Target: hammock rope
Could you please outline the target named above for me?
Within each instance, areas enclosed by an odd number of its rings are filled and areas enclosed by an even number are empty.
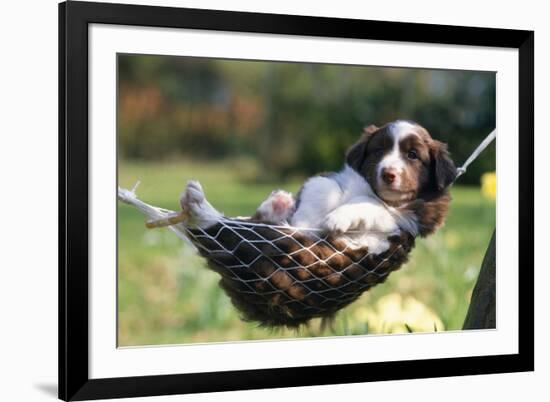
[[[485,149],[496,137],[496,129],[495,129],[485,137],[485,138],[472,153],[464,163],[461,167],[457,168],[457,174],[454,181],[455,181],[462,175],[466,172],[468,167]]]
[[[220,218],[214,225],[204,228],[195,219],[192,225],[187,224],[189,217],[186,211],[179,213],[150,205],[138,199],[136,192],[139,182],[130,190],[118,188],[118,199],[136,208],[149,218],[148,227],[166,226],[191,246],[208,261],[210,267],[221,275],[220,284],[240,311],[244,319],[272,326],[298,326],[315,317],[328,317],[355,300],[364,292],[376,284],[384,282],[390,273],[407,261],[410,250],[414,247],[415,238],[407,232],[393,233],[368,233],[388,240],[388,249],[378,254],[370,252],[365,246],[354,244],[353,238],[345,235],[334,236],[319,229],[308,229],[247,221],[246,218]],[[470,165],[495,137],[496,131],[492,131],[458,170],[457,177],[463,174]]]

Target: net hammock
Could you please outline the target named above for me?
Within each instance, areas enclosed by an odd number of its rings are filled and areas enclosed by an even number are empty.
[[[243,218],[232,218],[222,217],[209,227],[203,228],[195,219],[191,225],[179,213],[147,204],[138,198],[135,192],[137,185],[131,190],[118,188],[118,199],[137,208],[152,222],[162,222],[179,237],[193,246],[207,261],[210,267],[221,276],[220,285],[228,295],[245,320],[259,322],[264,325],[297,327],[315,317],[328,318],[355,300],[372,287],[385,281],[390,273],[400,268],[407,260],[410,252],[415,244],[415,237],[404,231],[387,236],[389,248],[378,254],[369,252],[367,247],[353,247],[352,243],[341,236],[334,236],[317,229],[307,229],[253,222]],[[457,172],[457,178],[465,172],[467,167],[495,137],[494,130],[480,145]],[[156,227],[150,223],[148,227]]]

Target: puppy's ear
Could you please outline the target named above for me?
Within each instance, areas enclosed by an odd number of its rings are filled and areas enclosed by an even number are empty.
[[[347,151],[346,158],[346,163],[355,170],[359,172],[366,156],[366,147],[368,140],[378,129],[378,127],[374,125],[369,125],[364,128],[361,138]]]
[[[363,128],[363,138],[366,136],[370,137],[373,133],[379,129],[376,125],[372,124]]]
[[[363,140],[360,140],[349,149],[346,155],[346,163],[352,168],[356,171],[359,172],[364,161],[366,156],[366,146],[367,142]]]
[[[453,162],[447,149],[447,144],[441,142],[434,139],[430,149],[432,160],[434,186],[436,191],[441,191],[451,184],[457,176],[457,170]]]

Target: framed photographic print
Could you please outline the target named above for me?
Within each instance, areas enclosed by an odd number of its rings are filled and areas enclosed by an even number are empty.
[[[525,371],[534,369],[533,328],[533,172],[534,32],[527,31],[69,1],[59,5],[60,238],[59,289],[59,398],[78,400]]]

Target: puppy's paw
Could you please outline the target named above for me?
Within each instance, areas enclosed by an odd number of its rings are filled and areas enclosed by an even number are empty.
[[[204,192],[199,182],[197,181],[189,180],[187,185],[180,198],[180,205],[183,210],[190,210],[204,202],[205,198]]]
[[[252,219],[258,221],[275,224],[278,223],[283,223],[291,217],[295,209],[295,202],[292,194],[282,190],[275,190],[270,195],[258,208]]]
[[[268,200],[271,199],[271,208],[275,215],[283,216],[286,217],[294,210],[295,204],[294,198],[291,193],[281,190],[274,190],[271,194]]]
[[[352,228],[354,224],[353,219],[345,214],[337,213],[333,212],[328,214],[323,223],[322,228],[331,233],[340,234],[344,233],[348,231]]]

